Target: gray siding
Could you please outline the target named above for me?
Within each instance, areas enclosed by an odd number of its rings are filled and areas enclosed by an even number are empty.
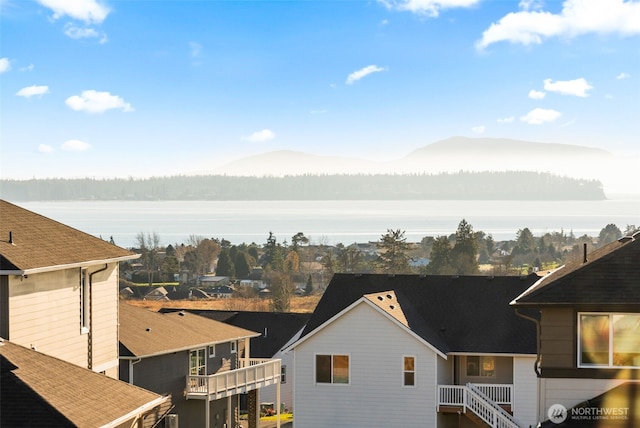
[[[541,311],[541,346],[540,350],[543,356],[541,365],[542,369],[547,368],[576,368],[576,349],[575,345],[576,327],[576,318],[575,311],[571,308],[546,308]]]
[[[513,357],[504,357],[494,356],[495,371],[495,375],[490,377],[486,376],[467,376],[466,367],[467,369],[467,356],[460,356],[459,359],[460,363],[458,366],[458,374],[457,378],[461,386],[469,382],[479,384],[483,383],[494,384],[513,384]]]

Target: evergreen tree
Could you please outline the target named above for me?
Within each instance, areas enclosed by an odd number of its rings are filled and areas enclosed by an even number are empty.
[[[310,295],[311,295],[313,291],[313,288],[312,275],[310,274],[309,273],[305,288],[305,295],[309,296]]]
[[[384,273],[403,274],[411,272],[410,261],[411,260],[408,254],[409,246],[406,241],[405,232],[398,229],[397,230],[387,229],[387,233],[383,235],[377,245],[380,250],[375,265],[378,271]]]
[[[227,276],[231,278],[235,278],[235,267],[230,255],[229,249],[225,248],[220,251],[216,268],[216,276]]]
[[[425,268],[426,273],[434,275],[443,275],[452,273],[453,270],[451,266],[451,246],[449,240],[446,236],[439,236],[434,241],[431,248],[429,263]]]
[[[479,267],[477,257],[478,253],[478,249],[473,228],[465,219],[462,219],[458,226],[455,236],[456,240],[451,253],[452,266],[456,274],[465,275],[475,274],[479,272]]]
[[[251,272],[253,266],[255,266],[256,262],[254,258],[250,256],[247,252],[243,251],[238,251],[234,259],[234,264],[235,268],[236,278],[244,278],[248,277]]]

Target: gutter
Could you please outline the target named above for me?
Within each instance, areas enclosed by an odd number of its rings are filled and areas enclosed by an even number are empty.
[[[81,268],[93,266],[97,264],[120,262],[121,261],[138,259],[142,255],[138,254],[132,254],[132,255],[99,260],[86,261],[66,264],[33,268],[21,270],[20,269],[14,270],[0,270],[0,275],[16,275],[21,276],[40,273],[62,270],[76,268],[80,267]]]
[[[541,329],[540,322],[536,319],[523,314],[519,312],[519,308],[514,308],[516,315],[524,319],[528,320],[532,322],[536,325],[536,348],[537,352],[536,355],[536,359],[534,363],[534,371],[539,379],[541,376],[540,368],[541,358],[541,338],[540,340]]]
[[[89,321],[88,344],[88,369],[92,370],[93,366],[92,362],[93,358],[92,339],[93,341],[93,276],[96,274],[107,270],[109,266],[106,262],[104,267],[93,272],[89,273]],[[81,273],[82,276],[82,270]]]

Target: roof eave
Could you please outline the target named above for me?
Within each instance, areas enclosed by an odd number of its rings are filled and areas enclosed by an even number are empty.
[[[149,411],[171,398],[168,396],[161,396],[141,406],[118,418],[102,426],[101,428],[107,428],[116,427],[131,419],[136,417]]]
[[[256,333],[251,335],[236,337],[237,338],[195,344],[178,348],[168,349],[148,354],[141,354],[139,355],[132,351],[130,347],[125,344],[123,344],[134,355],[130,356],[120,356],[119,358],[127,359],[131,359],[150,358],[177,352],[189,351],[190,350],[202,348],[209,346],[232,342],[238,340],[249,338],[258,337],[262,335],[261,333]]]
[[[0,274],[5,275],[20,275],[18,276],[49,272],[91,266],[102,264],[106,264],[137,259],[142,255],[138,254],[132,254],[129,255],[104,259],[94,260],[60,265],[46,266],[21,270],[16,270],[0,271]]]

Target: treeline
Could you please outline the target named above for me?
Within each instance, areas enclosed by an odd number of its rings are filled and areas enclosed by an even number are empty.
[[[311,175],[276,177],[247,177],[212,175],[155,177],[140,179],[58,179],[0,180],[0,197],[7,200],[19,201],[70,200],[379,200],[601,200],[606,198],[601,181],[564,177],[548,173],[520,171],[502,172],[468,172],[433,174],[417,174],[399,175],[387,174],[365,175]]]

